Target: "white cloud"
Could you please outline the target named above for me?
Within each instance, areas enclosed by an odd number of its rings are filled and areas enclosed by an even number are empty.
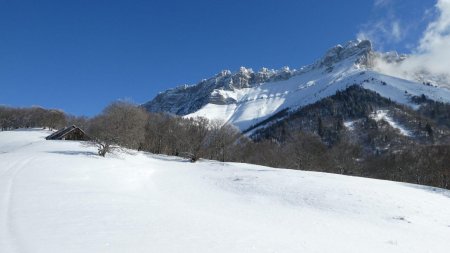
[[[377,7],[381,7],[391,4],[391,0],[375,0],[374,2],[374,6]]]
[[[386,20],[368,23],[364,25],[362,30],[357,34],[357,39],[368,39],[370,40],[379,46],[381,46],[386,42],[393,43],[397,43],[401,41],[404,37],[404,30],[399,20],[392,18]]]
[[[398,42],[399,41],[402,39],[403,35],[400,25],[401,24],[397,21],[395,21],[391,24],[391,28],[390,32],[394,39],[394,40]]]
[[[384,44],[397,43],[404,39],[405,33],[405,27],[397,16],[394,10],[394,0],[374,0],[374,12],[384,13],[382,17],[378,17],[378,16],[370,18],[368,22],[362,25],[360,30],[357,35],[357,39],[368,39],[372,41],[377,46],[382,48]]]
[[[437,4],[435,5],[438,15],[435,20],[429,23],[421,38],[417,47],[411,55],[405,60],[400,63],[395,64],[391,63],[387,63],[380,60],[376,62],[376,67],[381,71],[388,74],[404,78],[416,78],[418,73],[427,74],[430,76],[437,76],[440,81],[446,82],[446,85],[450,85],[450,0],[438,0]]]

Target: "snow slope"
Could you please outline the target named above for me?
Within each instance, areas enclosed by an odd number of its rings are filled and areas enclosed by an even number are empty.
[[[244,130],[257,123],[286,108],[296,109],[333,95],[339,90],[343,90],[355,84],[374,91],[385,97],[399,103],[415,107],[416,105],[411,102],[411,96],[419,96],[423,94],[434,101],[450,102],[450,90],[443,88],[425,85],[389,76],[351,64],[356,60],[352,58],[335,64],[333,71],[328,73],[321,68],[309,70],[284,81],[270,82],[254,87],[231,91],[223,90],[215,91],[222,93],[224,97],[233,97],[237,103],[227,104],[217,104],[209,103],[197,111],[186,116],[191,117],[200,116],[233,124],[240,129]]]
[[[398,130],[402,135],[407,136],[412,136],[412,133],[403,126],[402,126],[393,120],[388,114],[389,111],[387,110],[378,110],[369,116],[376,121],[380,121],[383,120],[387,122],[391,127]]]
[[[94,148],[68,141],[45,141],[46,130],[0,132],[0,253],[25,252],[276,252],[447,252],[450,247],[450,195],[448,191],[408,184],[320,173],[276,169],[254,165],[205,161],[193,164],[173,157],[159,156],[133,151],[120,152],[105,158],[96,157]]]

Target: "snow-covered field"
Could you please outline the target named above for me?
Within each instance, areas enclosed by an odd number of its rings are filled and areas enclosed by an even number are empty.
[[[193,164],[176,158],[129,151],[117,153],[106,158],[96,157],[94,148],[68,141],[47,141],[43,139],[49,132],[40,130],[0,132],[0,253],[21,252],[197,252],[427,252],[448,252],[450,248],[450,192],[414,185],[320,173],[276,169],[253,165],[205,161]]]

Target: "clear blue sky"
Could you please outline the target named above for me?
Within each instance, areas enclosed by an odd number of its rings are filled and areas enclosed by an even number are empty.
[[[330,0],[271,0],[210,0],[148,1],[80,0],[74,1],[58,0],[52,1],[0,0],[0,104],[12,106],[27,106],[38,105],[49,108],[57,108],[76,115],[94,115],[110,102],[119,99],[130,99],[136,103],[143,103],[153,98],[158,92],[182,84],[191,84],[211,76],[223,69],[237,70],[242,65],[256,70],[262,67],[277,68],[288,66],[295,68],[311,63],[333,45],[353,39],[362,31],[379,35],[378,22],[400,21],[402,35],[391,40],[390,35],[379,38],[378,48],[408,52],[415,44],[425,26],[425,11],[433,7],[435,0],[348,0],[344,1]]]

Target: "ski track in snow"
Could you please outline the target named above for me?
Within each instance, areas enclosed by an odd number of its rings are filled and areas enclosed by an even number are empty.
[[[17,163],[9,169],[5,176],[5,179],[9,177],[4,194],[6,199],[5,204],[6,213],[5,217],[6,229],[7,231],[5,232],[6,236],[5,240],[10,241],[10,245],[12,245],[16,252],[22,252],[21,247],[23,245],[20,240],[20,237],[15,232],[13,216],[13,212],[12,208],[14,205],[13,200],[14,202],[14,184],[17,177],[21,171],[26,169],[27,165],[35,158],[31,157]]]
[[[21,252],[18,250],[20,244],[18,239],[15,233],[13,224],[12,206],[13,208],[14,185],[16,178],[21,171],[25,169],[30,162],[35,158],[33,156],[23,159],[25,160],[19,160],[12,162],[10,166],[1,174],[0,179],[1,184],[0,185],[3,198],[1,202],[3,203],[0,213],[4,213],[1,216],[5,225],[2,229],[5,230],[0,235],[3,234],[3,239],[7,245],[11,245],[15,251]],[[16,149],[16,150],[27,146],[33,143],[29,143]]]
[[[447,252],[450,245],[450,191],[430,187],[315,172],[286,170],[246,164],[203,161],[193,164],[178,158],[133,151],[119,152],[102,159],[95,155],[95,148],[68,141],[47,141],[42,138],[49,132],[41,131],[0,132],[0,253],[37,252],[54,253],[65,252],[286,252]]]

